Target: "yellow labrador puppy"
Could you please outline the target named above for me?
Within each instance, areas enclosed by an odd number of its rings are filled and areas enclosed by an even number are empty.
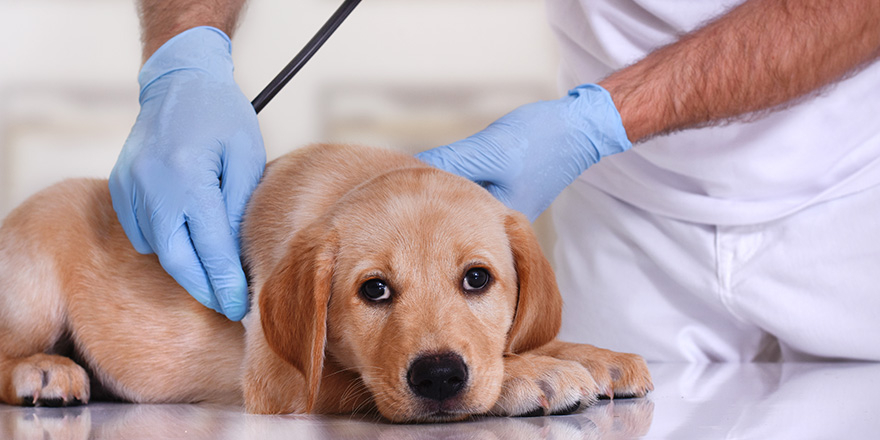
[[[134,402],[239,402],[252,413],[341,413],[376,410],[391,421],[451,421],[477,414],[519,415],[568,413],[602,395],[641,396],[652,388],[648,371],[641,357],[555,340],[560,322],[561,301],[552,272],[525,217],[507,208],[476,184],[425,165],[411,157],[379,149],[320,144],[294,152],[272,162],[248,206],[242,229],[243,260],[251,281],[250,311],[241,325],[198,304],[163,271],[154,255],[139,255],[129,244],[112,208],[106,180],[69,180],[36,194],[8,216],[0,230],[0,401],[17,405],[62,405],[87,402],[98,394]]]

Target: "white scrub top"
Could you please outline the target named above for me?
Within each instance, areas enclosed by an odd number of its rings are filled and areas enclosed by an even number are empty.
[[[631,151],[605,158],[580,177],[612,196],[653,213],[685,221],[721,225],[743,225],[770,221],[817,203],[850,194],[880,184],[880,63],[874,63],[856,74],[786,108],[744,121],[719,126],[688,130],[647,140],[635,146]],[[548,0],[548,17],[562,47],[561,86],[566,89],[585,83],[596,82],[613,71],[634,63],[659,46],[675,41],[677,36],[696,28],[741,2],[728,0]]]

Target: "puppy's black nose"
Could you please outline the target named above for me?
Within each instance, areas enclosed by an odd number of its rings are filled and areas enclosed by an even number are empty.
[[[468,370],[463,360],[458,354],[449,352],[436,354],[424,355],[413,361],[409,368],[407,376],[410,388],[419,396],[439,401],[453,397],[460,393],[467,381]]]

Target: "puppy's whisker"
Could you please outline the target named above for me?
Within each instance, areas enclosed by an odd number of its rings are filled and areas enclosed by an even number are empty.
[[[340,400],[346,405],[353,400],[357,401],[359,397],[369,396],[369,389],[360,381],[356,381],[349,384],[343,392]],[[364,406],[373,401],[371,400],[373,399],[367,398],[360,403],[355,407]]]
[[[344,373],[354,372],[355,373],[360,374],[365,371],[371,370],[382,371],[382,367],[370,366],[349,366],[351,367],[342,368],[326,376],[330,377]]]

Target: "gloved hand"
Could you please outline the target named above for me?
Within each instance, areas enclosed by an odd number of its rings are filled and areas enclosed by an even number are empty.
[[[259,181],[265,166],[266,156],[255,112],[234,81],[230,39],[221,31],[210,27],[197,27],[179,34],[160,47],[144,65],[139,75],[141,110],[111,174],[109,185],[115,211],[129,239],[137,251],[143,254],[155,252],[164,269],[198,301],[234,320],[240,320],[247,311],[247,286],[239,255],[238,233],[246,202]]]
[[[575,88],[561,99],[528,104],[514,110],[475,135],[455,143],[419,153],[416,157],[433,166],[460,175],[483,185],[498,199],[511,208],[520,211],[533,221],[544,211],[563,189],[575,180],[584,171],[605,156],[627,150],[631,147],[619,115],[607,91],[597,85],[588,84]]]

